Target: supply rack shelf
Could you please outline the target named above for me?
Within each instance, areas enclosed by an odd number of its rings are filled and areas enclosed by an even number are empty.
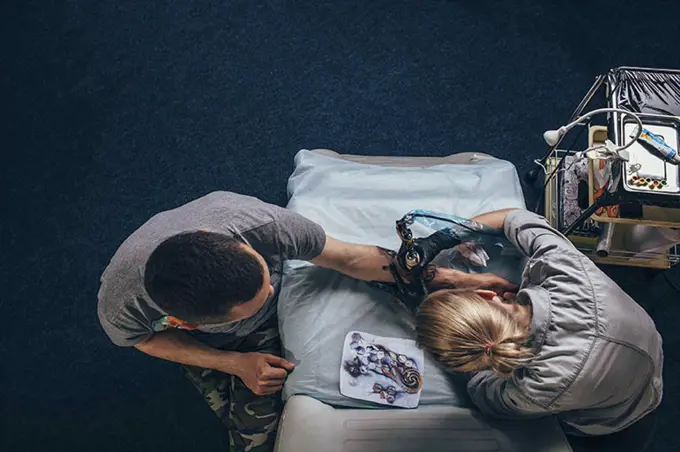
[[[572,129],[583,128],[568,146],[561,146],[561,140],[549,148],[540,162],[546,172],[543,189],[545,216],[554,227],[567,235],[577,248],[597,263],[654,268],[668,268],[680,262],[680,244],[658,252],[635,252],[646,247],[658,250],[652,243],[665,243],[659,237],[672,244],[680,227],[680,195],[671,186],[675,176],[671,175],[668,188],[661,193],[630,187],[629,172],[630,168],[621,162],[600,168],[599,160],[589,161],[586,167],[581,162],[567,175],[568,183],[564,184],[562,179],[566,164],[572,164],[576,149],[586,149],[586,143],[576,143],[587,129],[587,148],[595,143],[602,144],[607,139],[618,145],[625,141],[626,117],[619,112],[609,112],[604,125],[595,125],[589,120]],[[671,132],[680,131],[680,70],[623,66],[611,69],[606,73],[598,75],[567,123],[571,123],[587,111],[590,104],[595,102],[599,107],[617,108],[635,113],[648,127],[665,127],[671,137],[677,135],[676,146],[680,147],[680,134]],[[527,180],[536,180],[537,171],[527,173]],[[567,196],[561,192],[566,185]],[[587,200],[582,192],[587,189]],[[602,171],[609,171],[607,178]],[[605,179],[606,187],[601,187]]]
[[[625,223],[621,223],[619,218],[617,222],[615,234],[612,241],[612,246],[606,258],[599,256],[596,252],[598,236],[590,236],[578,232],[567,236],[576,248],[598,264],[603,264],[650,268],[667,269],[680,262],[680,245],[672,246],[665,252],[636,252],[625,249],[622,242],[627,229],[637,224],[645,224],[641,221],[627,219]],[[553,154],[544,161],[547,172],[545,179],[545,217],[554,228],[560,229],[560,220],[563,215],[561,202],[563,195],[560,183],[560,177],[552,177],[548,183],[548,177],[557,167],[562,159],[570,155],[574,156],[575,152],[555,149]],[[602,218],[594,215],[587,222],[603,223]]]

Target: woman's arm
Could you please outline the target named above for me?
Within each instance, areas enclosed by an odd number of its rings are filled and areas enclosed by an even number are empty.
[[[471,220],[495,229],[503,229],[506,217],[508,213],[514,210],[519,210],[515,208],[509,208],[482,214],[471,219]]]
[[[395,255],[393,251],[375,246],[348,243],[327,237],[326,244],[322,253],[311,262],[322,267],[330,268],[355,278],[368,281],[393,282],[393,276],[390,270],[390,266],[394,261]],[[494,274],[472,274],[445,267],[431,268],[432,275],[428,283],[428,288],[455,287],[461,287],[487,288],[493,290],[512,291],[516,290],[517,286]],[[402,274],[403,278],[408,278],[408,274]]]

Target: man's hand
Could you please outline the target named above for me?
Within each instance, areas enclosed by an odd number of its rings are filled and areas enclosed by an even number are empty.
[[[289,372],[293,370],[294,364],[289,362],[282,358],[274,355],[261,353],[243,353],[238,358],[237,362],[238,368],[235,373],[254,394],[261,395],[271,394],[280,391]]]
[[[214,369],[224,373],[238,376],[254,394],[261,395],[273,393],[281,390],[284,381],[289,372],[293,370],[295,365],[275,355],[259,353],[243,353],[220,350],[210,347],[181,331],[171,329],[154,335],[147,340],[134,346],[139,350],[152,356],[188,365],[209,369]]]

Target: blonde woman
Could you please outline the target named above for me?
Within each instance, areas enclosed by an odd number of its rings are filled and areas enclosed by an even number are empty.
[[[419,308],[417,315],[418,343],[451,372],[469,373],[468,390],[473,401],[483,413],[501,418],[518,418],[556,414],[568,433],[580,435],[604,435],[622,430],[644,417],[658,406],[662,397],[662,342],[653,322],[643,309],[562,235],[550,226],[544,218],[524,210],[505,210],[483,215],[473,220],[505,231],[506,237],[529,258],[517,295],[470,289],[440,290],[429,295]],[[438,243],[434,249],[423,238],[417,246],[429,250],[430,256],[455,243]]]

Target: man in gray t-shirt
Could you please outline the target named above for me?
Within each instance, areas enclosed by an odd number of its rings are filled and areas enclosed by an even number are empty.
[[[132,346],[149,355],[183,364],[189,377],[215,411],[229,427],[231,444],[237,449],[268,450],[273,446],[281,402],[279,392],[288,373],[295,365],[282,359],[275,313],[283,262],[290,259],[307,260],[324,267],[332,268],[358,279],[389,282],[394,281],[390,269],[395,253],[372,246],[345,243],[328,237],[319,225],[293,212],[250,197],[227,192],[215,192],[177,208],[155,215],[138,229],[121,245],[101,277],[98,308],[100,322],[110,339],[119,346]],[[432,285],[490,285],[489,275],[469,275],[449,269],[437,269]]]
[[[326,235],[320,226],[290,211],[247,196],[224,192],[214,192],[180,207],[154,216],[135,232],[121,245],[102,276],[98,310],[100,322],[114,344],[122,346],[137,346],[170,327],[191,330],[191,334],[210,346],[222,348],[255,331],[276,312],[276,295],[278,291],[283,261],[289,259],[310,260],[320,255],[326,242]],[[158,305],[148,293],[144,283],[145,269],[150,256],[162,242],[192,232],[197,238],[206,233],[219,234],[235,244],[248,246],[237,248],[248,258],[247,248],[254,250],[263,260],[268,272],[269,283],[275,292],[261,300],[263,304],[251,317],[236,321],[222,315],[222,321],[197,322],[196,326],[186,323],[197,319],[179,319],[177,311],[170,313]],[[183,244],[177,242],[175,247],[178,251]],[[252,255],[251,264],[258,259]],[[238,252],[232,256],[238,261]]]

